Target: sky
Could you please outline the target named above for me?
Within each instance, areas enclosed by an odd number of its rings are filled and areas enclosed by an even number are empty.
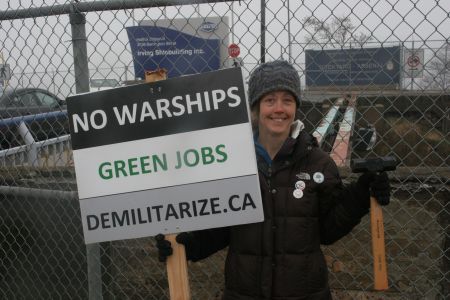
[[[302,74],[304,67],[304,50],[314,46],[305,44],[306,29],[302,26],[302,20],[306,17],[313,16],[323,20],[329,20],[333,16],[349,16],[356,27],[356,31],[371,35],[373,47],[399,45],[428,49],[425,61],[434,56],[434,52],[450,35],[450,0],[309,0],[305,1],[271,0],[266,2],[266,35],[267,61],[279,58],[290,59]],[[210,4],[188,5],[163,8],[150,8],[121,11],[90,12],[86,14],[89,64],[91,77],[105,77],[123,80],[134,78],[130,49],[125,27],[136,25],[140,20],[148,20],[218,16],[227,16],[230,26],[230,41],[239,44],[246,74],[255,67],[260,58],[260,0],[243,0],[239,2],[230,2]],[[63,97],[74,93],[73,63],[71,39],[71,30],[68,15],[0,21],[0,51],[13,72],[12,85],[31,85],[44,87]],[[47,0],[9,0],[0,2],[0,12],[11,10],[71,3],[64,0],[53,1]]]

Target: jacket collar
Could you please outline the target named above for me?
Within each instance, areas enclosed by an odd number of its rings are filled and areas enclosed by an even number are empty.
[[[300,120],[296,120],[292,123],[291,128],[291,130],[290,137],[296,139],[301,131],[305,128],[304,124]]]

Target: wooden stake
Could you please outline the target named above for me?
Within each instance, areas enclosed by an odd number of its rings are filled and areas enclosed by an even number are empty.
[[[165,235],[166,240],[170,241],[173,250],[173,254],[167,258],[167,263],[166,261],[170,298],[172,300],[190,300],[190,292],[186,256],[184,246],[176,242],[176,234]],[[154,71],[145,71],[145,82],[154,82],[167,79],[167,69],[158,69]]]
[[[171,244],[173,250],[173,254],[167,258],[167,272],[169,285],[170,299],[173,300],[190,300],[190,294],[188,274],[187,267],[187,263],[184,246],[177,243],[175,239],[177,235],[172,234],[170,235],[166,235],[165,237]]]
[[[385,250],[384,227],[383,221],[382,208],[374,197],[370,197],[371,206],[370,211],[371,223],[372,245],[373,260],[374,280],[374,290],[384,290],[388,289],[388,283]]]

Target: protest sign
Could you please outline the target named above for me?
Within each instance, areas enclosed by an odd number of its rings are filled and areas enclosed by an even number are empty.
[[[165,234],[263,221],[263,214],[251,128],[241,68],[233,68],[224,70],[148,83],[77,95],[67,98],[74,159],[84,234],[86,243],[90,243]]]

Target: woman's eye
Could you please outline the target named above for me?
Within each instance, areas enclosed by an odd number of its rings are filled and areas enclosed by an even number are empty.
[[[286,98],[285,97],[284,102],[289,103],[295,103],[295,100],[291,98]]]

